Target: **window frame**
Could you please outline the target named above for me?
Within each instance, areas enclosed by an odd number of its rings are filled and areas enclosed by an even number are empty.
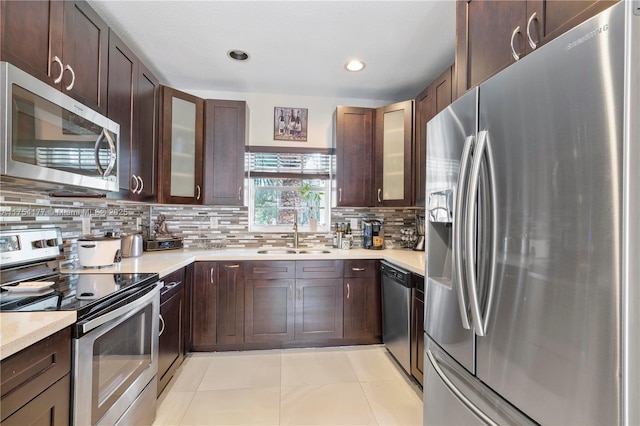
[[[276,225],[259,225],[254,222],[256,210],[255,202],[256,196],[256,186],[255,179],[300,179],[300,183],[305,180],[321,179],[325,182],[323,187],[315,186],[324,193],[320,208],[320,212],[324,211],[324,215],[319,219],[316,232],[323,233],[329,230],[331,222],[331,205],[335,160],[335,149],[307,148],[265,147],[247,147],[245,159],[245,187],[247,191],[248,227],[250,232],[271,233],[277,233],[292,232],[293,223]],[[329,157],[323,159],[325,163],[325,170],[318,174],[318,170],[306,173],[304,168],[296,173],[286,172],[278,172],[252,171],[252,155],[261,154],[280,155],[284,158],[290,155],[306,155],[315,154],[328,155]],[[299,223],[298,230],[302,232],[311,232],[310,225]],[[309,206],[295,206],[299,214]],[[285,190],[295,190],[296,186],[287,186]],[[278,190],[282,187],[275,186],[274,190]]]

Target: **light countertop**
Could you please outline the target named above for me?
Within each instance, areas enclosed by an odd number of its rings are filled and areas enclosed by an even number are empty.
[[[76,322],[76,312],[62,311],[57,311],[53,312],[6,312],[0,313],[0,359],[4,359],[64,328],[69,326]]]
[[[140,257],[122,259],[121,263],[108,267],[80,269],[62,269],[62,273],[157,273],[162,277],[195,261],[226,261],[271,260],[374,259],[385,260],[399,267],[424,276],[425,253],[404,249],[393,249],[377,250],[355,249],[350,250],[330,249],[330,253],[314,254],[259,254],[257,249],[199,250],[182,249],[153,252],[146,252]],[[0,314],[0,360],[5,358],[76,322],[76,312],[6,312]],[[302,246],[299,250],[305,250]]]
[[[153,252],[144,252],[143,256],[132,258],[125,258],[118,264],[112,266],[97,268],[73,269],[63,269],[62,273],[158,273],[161,278],[176,270],[196,261],[236,261],[259,260],[288,260],[371,259],[384,259],[397,266],[420,275],[424,275],[425,261],[425,252],[405,249],[392,249],[378,250],[356,249],[347,250],[329,249],[330,253],[306,254],[259,254],[257,249],[196,250],[192,249],[181,249]],[[297,250],[303,250],[306,248],[302,247]],[[278,250],[282,248],[272,248]]]

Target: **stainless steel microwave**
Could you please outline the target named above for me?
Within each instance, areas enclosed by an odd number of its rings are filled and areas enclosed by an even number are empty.
[[[82,189],[101,193],[118,190],[119,125],[54,88],[12,65],[5,62],[0,62],[0,162],[0,170],[3,180],[14,178],[18,182],[27,179],[44,188],[55,187],[73,190]]]

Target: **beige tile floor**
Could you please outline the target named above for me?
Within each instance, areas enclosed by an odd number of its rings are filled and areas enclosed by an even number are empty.
[[[349,347],[189,354],[159,399],[155,425],[377,425],[422,425],[422,393],[418,385],[408,379],[381,345]]]

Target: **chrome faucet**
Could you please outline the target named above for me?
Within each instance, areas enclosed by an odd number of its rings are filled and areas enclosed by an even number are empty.
[[[298,247],[298,219],[297,210],[294,210],[294,214],[293,231],[293,247],[297,249]]]

